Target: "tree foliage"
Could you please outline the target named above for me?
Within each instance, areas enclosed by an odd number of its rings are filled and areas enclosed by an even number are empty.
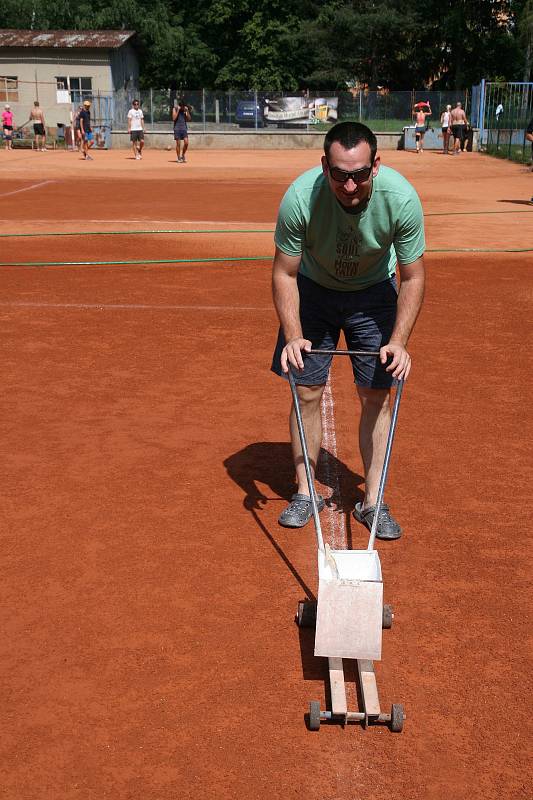
[[[143,86],[245,88],[295,91],[309,86],[326,89],[346,88],[346,82],[368,84],[372,89],[382,84],[392,89],[423,88],[461,88],[476,83],[483,77],[518,80],[531,73],[533,33],[533,0],[404,0],[264,0],[260,5],[254,0],[198,0],[194,5],[172,0],[78,0],[4,0],[0,6],[0,27],[32,29],[135,29]]]

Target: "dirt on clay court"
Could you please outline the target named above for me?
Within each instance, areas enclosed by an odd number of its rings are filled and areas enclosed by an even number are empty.
[[[532,251],[533,234],[533,176],[523,167],[482,155],[384,152],[382,161],[406,175],[420,192],[427,218],[427,298],[410,345],[414,366],[402,400],[387,499],[406,532],[399,542],[379,544],[386,600],[395,607],[394,627],[384,633],[383,660],[375,665],[382,707],[402,701],[407,715],[404,732],[323,725],[318,734],[307,730],[304,717],[311,699],[327,702],[326,661],[313,658],[313,634],[294,625],[297,602],[317,591],[314,530],[289,531],[275,521],[294,488],[287,428],[289,389],[268,371],[277,325],[270,298],[269,260],[250,260],[273,252],[272,231],[281,195],[297,174],[319,162],[319,151],[195,151],[193,140],[187,165],[176,165],[167,152],[146,151],[141,163],[125,151],[97,152],[91,164],[72,153],[0,152],[0,234],[39,233],[39,237],[0,237],[0,308],[3,374],[1,405],[3,533],[0,797],[12,800],[161,800],[227,798],[349,798],[353,800],[507,800],[531,797],[531,682],[528,613],[531,597],[528,575],[531,521],[528,502],[531,365],[526,342],[531,329]],[[347,547],[366,547],[366,532],[349,515],[361,493],[362,469],[356,444],[358,412],[348,363],[334,365],[319,488],[332,500],[322,516],[325,532]],[[210,232],[49,237],[43,234],[164,229]],[[190,263],[146,264],[161,259],[207,259]],[[37,262],[64,262],[56,266],[4,266]],[[68,266],[70,261],[104,264]]]

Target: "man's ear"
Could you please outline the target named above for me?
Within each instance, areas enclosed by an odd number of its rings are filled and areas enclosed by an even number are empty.
[[[379,171],[380,165],[380,157],[381,156],[377,155],[374,160],[372,173],[374,178],[375,177],[376,177]]]
[[[324,175],[327,175],[329,171],[329,167],[326,156],[324,154],[321,159],[321,163],[322,169]]]

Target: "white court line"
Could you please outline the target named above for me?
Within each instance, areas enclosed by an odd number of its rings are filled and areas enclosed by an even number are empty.
[[[27,308],[44,309],[51,308],[55,309],[108,310],[191,310],[214,311],[253,311],[274,312],[272,307],[221,306],[183,305],[159,305],[137,304],[100,304],[102,303],[86,304],[78,303],[64,304],[21,302],[0,302],[0,307],[9,308]]]
[[[57,181],[53,180],[46,180],[35,184],[5,193],[0,194],[0,198],[10,196],[19,193],[32,190],[48,184],[57,183]]]
[[[321,406],[324,444],[327,451],[325,458],[324,468],[328,485],[333,489],[333,497],[340,500],[340,477],[338,467],[338,460],[334,413],[334,402],[331,387],[331,376],[329,376],[322,398]],[[326,505],[326,517],[329,523],[330,533],[328,539],[331,546],[336,549],[345,549],[347,545],[346,523],[343,511]]]

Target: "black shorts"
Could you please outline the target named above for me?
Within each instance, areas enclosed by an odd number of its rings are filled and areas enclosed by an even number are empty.
[[[43,136],[45,135],[45,131],[44,126],[42,123],[36,123],[33,125],[34,131],[34,135],[39,136]]]
[[[395,277],[386,280],[362,290],[349,292],[332,290],[321,286],[298,273],[298,284],[300,304],[300,318],[304,338],[311,340],[314,349],[335,350],[342,330],[349,350],[377,351],[390,340],[396,318],[397,292]],[[355,384],[362,387],[381,389],[390,388],[395,382],[391,374],[387,372],[377,356],[351,356]],[[322,355],[304,355],[304,369],[295,373],[295,383],[309,386],[326,384],[332,356]],[[286,377],[281,370],[280,358],[285,342],[283,334],[280,329],[271,368],[275,374]]]
[[[452,128],[452,135],[457,139],[461,139],[464,137],[465,133],[465,126],[463,125],[453,125]]]
[[[144,139],[144,131],[142,130],[138,130],[134,131],[130,131],[130,139],[132,142],[143,141]]]
[[[7,125],[5,125],[3,126],[4,130],[12,132],[11,131],[13,130],[13,126]]]

